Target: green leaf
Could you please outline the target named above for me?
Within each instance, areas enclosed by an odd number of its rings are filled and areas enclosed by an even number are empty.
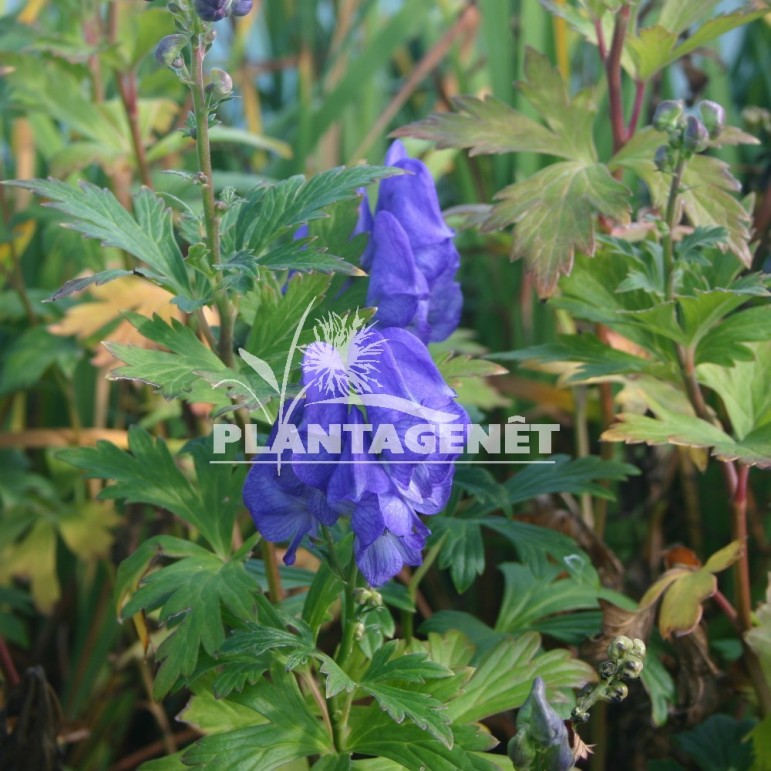
[[[764,342],[746,345],[754,357],[748,361],[737,362],[730,368],[709,364],[702,364],[696,369],[699,382],[717,392],[721,398],[728,414],[734,434],[742,441],[753,433],[771,425],[771,390],[768,385],[771,381],[771,339]]]
[[[443,704],[434,697],[415,688],[404,688],[399,683],[421,684],[430,679],[450,677],[453,673],[444,667],[429,660],[425,653],[413,653],[394,657],[397,642],[391,641],[375,652],[370,665],[360,681],[360,688],[374,697],[382,709],[386,711],[397,724],[407,718],[420,728],[428,732],[447,747],[452,749],[453,737],[448,718],[444,714]]]
[[[771,683],[771,574],[769,580],[764,603],[759,604],[755,614],[755,624],[744,636],[747,643],[759,658],[767,681]]]
[[[499,566],[504,576],[505,586],[504,595],[496,625],[496,631],[513,633],[533,630],[538,631],[545,631],[539,623],[543,619],[554,614],[599,607],[597,596],[599,588],[599,579],[593,570],[595,581],[576,580],[572,575],[560,577],[564,566],[556,566],[545,575],[535,575],[527,565],[516,563],[505,563]]]
[[[451,99],[457,112],[435,114],[399,129],[391,135],[398,137],[413,137],[435,142],[439,148],[470,148],[470,156],[516,152],[537,152],[568,158],[572,157],[560,146],[557,136],[545,126],[517,111],[490,95],[483,100],[469,96],[462,96]]]
[[[200,341],[192,330],[174,319],[170,324],[157,315],[150,319],[130,312],[127,317],[143,336],[169,350],[151,349],[111,342],[104,344],[111,353],[126,364],[111,371],[109,377],[114,380],[125,379],[140,381],[157,387],[166,398],[184,398],[190,402],[212,403],[219,408],[231,407],[229,394],[243,398],[248,401],[258,398],[264,403],[276,394],[263,379],[249,373],[241,374],[225,366],[216,354]],[[215,388],[220,385],[229,385],[227,390]]]
[[[489,748],[490,737],[471,727],[453,727],[455,743],[450,748],[411,723],[396,724],[386,715],[371,707],[355,707],[351,710],[349,724],[351,731],[345,748],[358,754],[386,758],[408,769],[430,769],[434,771],[495,771],[495,766],[473,753]]]
[[[696,364],[712,363],[724,367],[730,367],[739,361],[751,361],[755,358],[752,348],[744,343],[751,342],[759,342],[767,339],[771,325],[771,305],[766,304],[737,312],[723,319],[703,336],[696,349],[695,360]]]
[[[724,771],[730,769],[737,771],[749,771],[752,766],[752,744],[746,741],[746,737],[755,724],[753,719],[739,720],[731,716],[723,714],[716,714],[711,716],[690,731],[676,735],[675,744],[692,759],[701,771]]]
[[[53,302],[63,298],[80,292],[90,286],[100,286],[122,277],[134,274],[136,271],[116,269],[103,271],[92,275],[69,280],[59,289],[43,302]]]
[[[309,268],[313,268],[313,253],[320,253],[307,242],[298,242],[276,245],[277,240],[282,236],[291,234],[303,224],[324,217],[326,208],[339,202],[356,198],[360,188],[380,179],[399,173],[396,169],[379,167],[356,166],[349,168],[341,167],[322,172],[308,179],[298,176],[277,183],[256,188],[249,193],[240,207],[236,226],[234,247],[237,252],[245,252],[251,254],[258,264],[274,268],[291,267],[286,255],[293,254],[296,259],[309,260],[301,253],[305,250],[311,254]]]
[[[649,649],[649,654],[646,659],[644,668],[640,678],[642,683],[646,690],[651,701],[651,715],[654,725],[658,727],[663,726],[668,720],[670,708],[674,707],[677,702],[676,688],[674,681],[662,662],[659,654]]]
[[[494,358],[505,361],[520,361],[526,365],[534,363],[553,362],[575,363],[579,365],[574,372],[569,375],[565,382],[577,382],[592,378],[602,378],[622,374],[654,373],[661,369],[657,362],[642,358],[610,347],[590,333],[586,332],[579,335],[559,335],[556,341],[514,351],[493,354]]]
[[[243,470],[234,476],[234,470],[226,465],[214,466],[205,462],[205,458],[198,456],[200,473],[202,460],[205,466],[197,487],[181,472],[163,439],[155,438],[137,425],[129,429],[129,451],[125,452],[109,442],[99,441],[96,446],[63,450],[59,455],[63,460],[85,471],[87,476],[115,481],[100,493],[101,498],[153,505],[170,511],[201,531],[210,543],[223,554],[227,553],[238,497],[233,495],[241,483]]]
[[[156,658],[161,664],[154,681],[153,691],[157,699],[163,697],[195,671],[201,646],[211,657],[215,655],[226,639],[222,615],[223,606],[240,619],[250,619],[255,611],[254,597],[258,589],[240,562],[225,562],[218,556],[208,553],[183,558],[173,564],[151,573],[140,581],[139,588],[123,609],[122,615],[126,617],[142,611],[148,612],[159,609],[159,624],[173,627],[156,652]]]
[[[543,297],[552,294],[560,275],[570,273],[576,249],[591,256],[596,249],[594,215],[601,214],[622,223],[629,221],[629,192],[625,186],[613,178],[605,165],[580,161],[567,161],[549,165],[523,182],[507,187],[496,196],[498,200],[483,228],[489,231],[515,224],[511,254],[512,259],[524,258],[529,268],[534,273],[539,294]]]
[[[12,643],[24,648],[28,646],[29,641],[23,617],[31,615],[32,603],[26,594],[12,586],[0,586],[0,635]]]
[[[331,742],[331,738],[324,730],[321,722],[309,709],[293,676],[275,665],[271,672],[271,680],[266,679],[251,687],[233,700],[268,720],[268,724],[254,726],[205,737],[184,752],[183,757],[185,765],[212,771],[221,771],[225,757],[229,767],[243,771],[272,771],[292,761],[313,755],[328,754],[334,751]]]
[[[579,687],[589,681],[596,679],[596,675],[589,665],[572,658],[567,650],[541,651],[540,636],[533,632],[526,632],[515,639],[507,638],[501,641],[483,657],[462,693],[448,705],[448,716],[455,722],[475,722],[507,710],[522,706],[529,693],[533,679],[538,675],[544,679],[550,704],[570,704],[573,697],[570,689]]]
[[[471,148],[470,155],[510,152],[536,152],[590,164],[597,160],[592,134],[596,107],[582,94],[571,101],[559,71],[552,67],[547,57],[528,46],[525,51],[524,70],[525,79],[517,84],[519,90],[545,120],[547,128],[493,97],[488,97],[484,101],[471,97],[456,97],[453,101],[459,113],[435,115],[395,131],[394,136],[412,136],[437,142],[440,147],[458,147]]]
[[[700,21],[708,20],[711,16],[713,9],[719,4],[720,0],[665,0],[662,5],[657,24],[678,35]]]
[[[459,593],[464,593],[483,572],[485,567],[485,555],[480,523],[478,521],[459,518],[439,518],[432,521],[433,539],[445,538],[439,556],[439,568],[449,569],[453,585]]]
[[[695,227],[723,227],[728,232],[725,247],[739,258],[747,268],[752,264],[752,256],[749,248],[751,220],[750,214],[733,194],[741,189],[739,182],[734,178],[728,165],[717,158],[706,155],[696,155],[687,163],[683,176],[680,199],[689,222]],[[633,170],[648,186],[655,205],[663,210],[666,206],[671,178],[657,170],[653,162],[654,151],[665,139],[665,135],[647,126],[638,132],[609,162],[610,170],[621,168]]]
[[[42,324],[27,329],[20,335],[11,341],[3,352],[2,367],[0,374],[0,396],[27,389],[36,384],[51,366],[56,365],[68,371],[76,359],[81,355],[74,340],[51,334]]]
[[[267,721],[248,707],[228,699],[216,698],[210,689],[208,683],[197,684],[194,690],[194,694],[180,713],[177,718],[205,734],[221,733],[251,726],[262,723]]]
[[[111,192],[86,182],[81,182],[79,187],[74,187],[63,182],[52,180],[15,181],[11,183],[51,200],[50,205],[67,215],[70,219],[68,226],[89,238],[99,239],[103,244],[122,249],[145,263],[155,271],[153,275],[174,293],[186,297],[190,296],[191,286],[182,254],[174,238],[170,213],[158,196],[147,188],[142,188],[134,197],[135,218],[119,202]]]

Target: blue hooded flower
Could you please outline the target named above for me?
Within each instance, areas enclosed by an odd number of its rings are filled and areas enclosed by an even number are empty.
[[[371,275],[367,301],[378,308],[376,319],[383,327],[398,326],[408,329],[426,343],[444,340],[458,327],[462,306],[462,292],[455,276],[460,264],[459,254],[453,243],[454,232],[443,220],[433,179],[427,167],[421,161],[408,157],[402,144],[398,141],[393,143],[385,158],[385,164],[401,169],[407,173],[381,181],[377,206],[373,219],[366,200],[362,204],[360,228],[371,230],[371,240],[362,257],[362,265]],[[398,298],[398,304],[385,302],[395,291]],[[414,308],[413,314],[405,323],[404,318],[410,306]],[[421,277],[410,285],[407,280],[417,275]],[[407,302],[408,293],[411,297],[411,306]]]
[[[468,418],[420,340],[405,329],[355,328],[331,341],[310,344],[304,354],[301,396],[284,411],[284,423],[294,429],[306,452],[281,449],[281,470],[276,468],[276,455],[260,455],[260,462],[249,471],[243,497],[260,533],[269,541],[291,541],[284,561],[291,565],[297,547],[306,535],[314,535],[320,525],[332,525],[342,515],[350,515],[354,536],[354,556],[361,571],[371,586],[380,586],[399,572],[403,565],[419,565],[429,531],[418,516],[440,513],[449,499],[458,447],[445,447],[434,435],[433,445],[415,445],[415,436],[441,430],[445,423],[457,431],[465,429]],[[337,428],[341,443],[333,451],[309,441],[313,436],[332,436]],[[277,424],[272,431],[269,444],[282,435]]]

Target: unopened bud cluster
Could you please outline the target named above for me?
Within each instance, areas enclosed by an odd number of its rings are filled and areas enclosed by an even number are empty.
[[[194,6],[197,13],[202,20],[208,22],[216,22],[231,16],[245,16],[251,11],[253,4],[253,0],[195,0]]]
[[[698,102],[697,109],[699,115],[686,115],[682,101],[666,100],[659,104],[653,118],[653,125],[656,129],[668,133],[669,142],[657,149],[654,159],[657,168],[661,171],[670,172],[675,169],[678,157],[681,153],[686,159],[697,153],[701,153],[709,146],[710,140],[717,140],[725,126],[725,110],[718,104],[708,100]]]
[[[600,664],[599,673],[602,681],[582,695],[571,714],[572,720],[577,723],[586,722],[589,718],[589,710],[598,700],[613,703],[619,703],[627,697],[629,691],[626,681],[638,679],[643,671],[646,654],[646,644],[640,639],[632,639],[623,635],[613,639],[607,649],[608,659]]]
[[[381,607],[383,604],[383,599],[381,594],[375,589],[359,587],[354,590],[354,599],[358,604],[367,606],[373,608]]]

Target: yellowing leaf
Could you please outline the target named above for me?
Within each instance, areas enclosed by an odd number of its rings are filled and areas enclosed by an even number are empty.
[[[542,297],[551,294],[561,274],[568,274],[572,268],[576,250],[592,255],[595,250],[595,232],[594,215],[601,214],[621,222],[629,222],[629,192],[623,184],[614,179],[604,164],[567,161],[550,165],[523,182],[507,187],[498,194],[499,199],[485,225],[485,230],[495,230],[515,223],[511,253],[512,259],[524,258],[535,275],[537,290]]]
[[[119,524],[120,519],[109,502],[95,501],[90,501],[82,505],[75,506],[63,512],[58,521],[59,532],[69,549],[80,559],[86,560],[106,556],[113,541],[113,535],[109,529]]]
[[[82,340],[94,338],[98,332],[116,321],[124,311],[132,311],[151,318],[155,313],[167,322],[173,319],[181,320],[183,315],[177,306],[171,303],[174,295],[142,278],[128,276],[112,283],[92,287],[89,292],[95,300],[78,304],[68,309],[61,321],[48,328],[52,333],[64,336],[74,335]],[[132,325],[123,318],[111,333],[105,337],[104,341],[144,347],[155,347]],[[93,366],[103,367],[111,365],[116,360],[107,349],[100,345],[92,360]]]
[[[56,533],[54,524],[49,520],[39,519],[21,542],[7,546],[0,554],[0,585],[8,583],[13,577],[23,578],[30,581],[32,597],[36,607],[43,613],[49,613],[60,596],[60,586],[56,572]]]
[[[708,571],[701,569],[693,572],[687,572],[674,581],[664,595],[659,612],[659,629],[662,636],[666,639],[673,634],[678,635],[688,634],[698,625],[703,613],[702,602],[714,594],[717,589],[717,581],[714,575]]]

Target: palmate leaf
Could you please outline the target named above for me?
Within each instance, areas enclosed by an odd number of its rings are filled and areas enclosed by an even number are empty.
[[[183,297],[190,297],[192,290],[182,254],[174,238],[170,213],[161,200],[150,189],[142,188],[134,197],[135,217],[124,208],[111,192],[86,182],[74,187],[63,182],[52,180],[13,181],[13,185],[27,189],[50,200],[50,205],[71,218],[66,225],[89,238],[99,239],[103,244],[122,249],[148,265],[153,271],[151,275],[172,292]]]
[[[256,583],[247,573],[241,561],[226,561],[210,552],[184,558],[145,577],[140,583],[137,591],[121,611],[123,619],[140,612],[159,609],[159,624],[166,626],[173,622],[173,627],[156,652],[156,658],[161,664],[154,681],[153,692],[158,699],[162,697],[195,671],[201,646],[212,657],[226,640],[221,607],[225,607],[238,618],[251,618],[255,612],[254,596],[258,590]]]
[[[436,116],[398,130],[397,136],[415,136],[436,141],[442,146],[471,147],[471,154],[509,151],[546,153],[566,160],[546,167],[528,179],[505,188],[496,197],[498,201],[485,221],[483,230],[495,230],[514,225],[511,259],[523,258],[535,276],[537,289],[542,297],[551,294],[561,274],[570,273],[576,250],[592,255],[595,250],[594,217],[600,214],[622,223],[630,218],[629,192],[622,183],[613,178],[605,165],[598,163],[592,133],[596,108],[590,93],[584,91],[571,99],[561,77],[544,56],[528,48],[525,57],[525,80],[518,84],[519,89],[538,111],[546,124],[541,125],[495,100],[482,101],[466,97],[457,103],[462,113]]]
[[[689,222],[696,227],[723,227],[727,232],[726,242],[721,248],[726,248],[738,257],[747,268],[751,265],[752,257],[749,248],[751,216],[733,194],[741,190],[740,184],[733,176],[728,165],[717,158],[705,155],[696,155],[689,161],[684,172],[680,199]],[[671,177],[658,171],[653,162],[655,150],[660,145],[666,143],[666,136],[650,127],[646,127],[638,132],[609,162],[610,169],[631,169],[648,185],[654,204],[663,210],[666,206]],[[748,137],[746,141],[757,144],[757,140]]]
[[[221,771],[225,766],[242,771],[272,771],[296,760],[313,755],[333,754],[332,739],[324,729],[321,721],[310,711],[293,675],[284,671],[280,665],[272,667],[270,680],[264,679],[230,699],[235,703],[255,712],[255,723],[266,723],[204,737],[183,753],[184,765],[211,771]],[[239,710],[240,717],[246,713]]]
[[[326,216],[326,208],[341,201],[355,199],[358,190],[377,180],[400,173],[396,168],[356,166],[350,168],[336,168],[318,174],[308,179],[298,176],[277,183],[256,188],[249,193],[240,207],[234,233],[233,248],[237,252],[251,255],[256,264],[275,269],[294,268],[308,270],[315,268],[313,254],[321,254],[322,250],[314,249],[311,242],[278,242],[280,238],[294,233],[301,225]],[[319,263],[324,270],[338,270],[342,268],[348,273],[361,273],[356,268],[335,257],[334,265]]]
[[[541,648],[541,638],[537,633],[527,632],[514,639],[509,637],[502,640],[484,655],[462,693],[448,705],[448,717],[455,723],[476,722],[492,715],[521,706],[529,694],[533,679],[538,675],[544,679],[549,700],[553,705],[570,704],[573,697],[571,689],[580,687],[587,682],[596,679],[596,674],[588,664],[572,658],[567,650],[554,650],[544,653]]]
[[[393,640],[376,651],[368,668],[359,684],[360,688],[374,697],[382,709],[386,711],[396,723],[401,723],[406,718],[436,738],[449,748],[453,746],[453,735],[441,701],[413,686],[428,680],[453,676],[452,671],[428,659],[425,653],[412,653],[395,656],[397,643]]]
[[[453,726],[454,743],[450,748],[411,723],[397,724],[373,705],[368,707],[352,707],[350,715],[349,724],[351,731],[345,747],[357,754],[385,758],[407,769],[430,769],[434,771],[495,771],[495,766],[477,754],[489,749],[496,742],[489,735],[471,726]]]
[[[495,230],[515,223],[511,254],[512,259],[524,258],[535,276],[538,292],[543,297],[552,293],[560,276],[569,273],[577,250],[590,255],[594,254],[596,246],[594,216],[601,214],[622,223],[630,221],[629,192],[625,186],[613,178],[605,165],[580,161],[566,161],[548,166],[523,182],[507,187],[496,196],[498,200],[484,226],[484,230]]]
[[[240,497],[239,492],[245,470],[223,464],[214,466],[208,463],[211,455],[204,446],[192,448],[198,473],[198,482],[196,486],[180,470],[164,441],[153,437],[142,428],[135,426],[129,429],[129,452],[124,451],[107,441],[99,441],[96,446],[62,450],[59,457],[71,464],[84,470],[88,476],[115,482],[101,491],[100,498],[147,504],[168,510],[200,531],[213,547],[223,554],[227,553],[234,519]]]

